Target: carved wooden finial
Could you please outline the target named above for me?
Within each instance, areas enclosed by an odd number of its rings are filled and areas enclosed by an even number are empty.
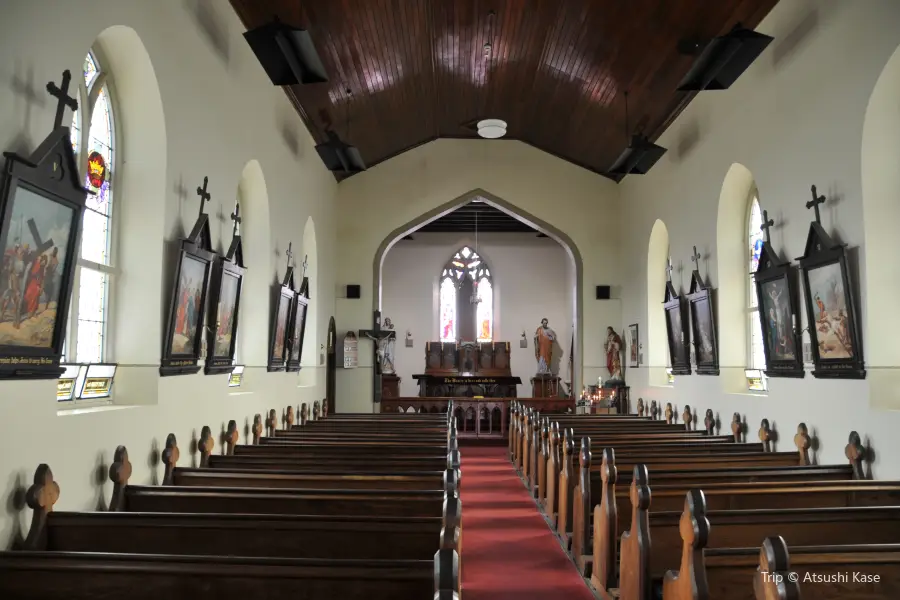
[[[705,413],[704,424],[706,431],[708,435],[714,435],[715,422],[715,418],[712,409],[707,409]]]
[[[859,434],[855,431],[850,432],[848,443],[845,447],[845,456],[849,461],[853,469],[854,479],[865,479],[863,463],[866,453],[861,441]]]
[[[327,399],[323,399],[321,402],[321,418],[324,419],[327,417],[328,413],[328,404]]]
[[[677,598],[708,598],[709,594],[702,554],[703,549],[707,544],[710,526],[706,514],[706,505],[704,493],[698,489],[692,489],[687,493],[683,512],[679,524],[679,529],[683,543],[679,572],[668,571],[665,575],[663,585],[663,596]]]
[[[286,420],[287,428],[288,429],[292,428],[294,423],[295,418],[294,407],[292,406],[288,406],[286,411],[286,415],[285,420]]]
[[[769,422],[765,417],[761,422],[760,428],[758,433],[759,439],[763,445],[763,449],[766,453],[771,451],[771,432]]]
[[[565,458],[564,461],[569,461],[569,457],[574,453],[574,430],[571,428],[564,428],[563,435],[563,454]]]
[[[683,422],[685,426],[685,429],[689,431],[692,430],[693,422],[693,417],[690,405],[685,405],[682,415]]]
[[[223,440],[226,448],[226,455],[234,455],[234,448],[237,444],[239,440],[239,431],[235,420],[229,420]]]
[[[320,406],[318,401],[315,401],[313,405],[313,420],[319,420],[320,416]]]
[[[794,441],[799,453],[799,464],[802,466],[807,466],[811,464],[808,451],[811,445],[811,441],[809,436],[807,427],[805,423],[800,423],[797,428],[797,432],[794,437]]]
[[[674,413],[673,408],[671,402],[667,402],[665,409],[665,418],[667,423],[671,425]]]
[[[590,448],[591,442],[590,437],[585,436],[581,438],[581,443],[579,457],[579,464],[582,469],[590,470],[592,456]]]
[[[209,466],[209,458],[214,448],[214,440],[209,427],[207,426],[203,426],[197,446],[200,453],[200,467],[204,468]]]
[[[161,454],[161,458],[164,465],[164,475],[162,485],[174,485],[174,470],[180,457],[180,451],[178,447],[175,434],[169,433],[166,439],[165,448]]]
[[[731,428],[735,443],[740,443],[743,427],[740,413],[735,412],[732,419]]]
[[[307,404],[305,402],[301,404],[300,413],[300,417],[301,421],[300,422],[301,426],[307,425],[308,417],[309,413]]]
[[[659,407],[656,400],[652,400],[650,406],[650,411],[649,413],[652,420],[657,420],[659,415]]]
[[[794,580],[790,565],[790,557],[787,545],[784,539],[779,536],[766,538],[761,546],[759,568],[754,572],[753,580],[754,596],[759,600],[799,600],[800,596],[799,583]]]
[[[52,471],[48,465],[42,463],[36,470],[33,481],[33,485],[26,491],[26,504],[33,510],[32,525],[25,543],[25,548],[31,550],[45,550],[47,545],[46,520],[60,496],[60,486],[55,482]]]
[[[262,432],[263,428],[261,415],[258,413],[254,415],[253,423],[251,427],[252,439],[253,445],[259,445]]]
[[[270,409],[268,418],[266,422],[267,430],[268,428],[267,435],[270,436],[274,436],[274,433],[277,428],[277,424],[278,422],[277,417],[277,413],[275,409]]]
[[[132,465],[129,459],[127,450],[125,446],[119,445],[115,451],[112,464],[109,469],[109,478],[113,484],[113,490],[109,507],[109,511],[116,512],[125,510],[124,490],[132,473]]]
[[[643,398],[638,398],[637,405],[637,412],[638,416],[643,417],[645,408]]]

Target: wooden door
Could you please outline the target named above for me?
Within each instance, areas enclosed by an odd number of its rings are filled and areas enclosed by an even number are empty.
[[[327,338],[326,365],[326,400],[328,408],[328,414],[334,414],[335,410],[336,364],[336,342],[335,321],[333,315],[329,322]]]

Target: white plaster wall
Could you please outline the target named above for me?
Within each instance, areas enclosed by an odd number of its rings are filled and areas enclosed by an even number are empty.
[[[495,141],[443,139],[419,147],[342,182],[338,190],[338,249],[336,302],[338,337],[342,339],[345,331],[371,327],[373,299],[373,258],[380,244],[394,231],[434,209],[480,188],[564,233],[575,243],[582,257],[583,349],[575,349],[583,367],[585,380],[596,379],[602,364],[605,372],[602,343],[604,327],[621,322],[619,301],[595,301],[594,285],[612,284],[614,299],[619,295],[620,267],[618,259],[621,236],[617,186],[613,182],[516,141]],[[372,362],[371,341],[360,341],[359,368],[337,371],[337,411],[372,411]],[[345,284],[361,284],[362,299],[345,299]]]
[[[184,465],[190,463],[189,447],[192,434],[207,424],[216,431],[231,418],[242,426],[257,412],[324,397],[324,376],[316,387],[297,389],[298,374],[266,374],[262,341],[268,338],[270,286],[284,271],[282,253],[290,240],[299,250],[307,217],[315,220],[318,255],[318,289],[312,292],[317,311],[319,342],[323,341],[334,300],[334,180],[315,155],[311,140],[281,90],[272,86],[242,37],[243,27],[226,2],[205,3],[219,27],[227,59],[216,53],[192,13],[197,2],[125,0],[100,4],[84,0],[11,0],[3,3],[0,25],[0,54],[8,58],[0,65],[0,147],[6,149],[24,142],[38,143],[50,130],[56,105],[44,93],[44,84],[68,68],[77,78],[84,56],[101,31],[120,24],[136,30],[153,64],[165,116],[165,161],[157,167],[163,193],[117,195],[119,207],[133,202],[152,207],[149,212],[160,216],[157,236],[122,233],[119,244],[140,243],[142,252],[125,254],[144,258],[122,265],[124,276],[151,278],[156,292],[142,296],[130,295],[129,312],[144,318],[132,321],[128,336],[145,339],[137,360],[121,366],[116,383],[116,402],[143,406],[116,407],[85,414],[58,415],[54,382],[0,382],[0,495],[10,499],[16,486],[29,483],[39,462],[50,464],[61,487],[60,509],[90,509],[110,487],[97,487],[98,467],[108,465],[116,445],[127,445],[134,468],[133,483],[150,483],[159,472],[150,459],[170,431],[178,435]],[[243,360],[248,366],[243,388],[230,394],[224,376],[157,377],[161,331],[172,267],[163,261],[164,242],[192,225],[198,206],[193,189],[208,175],[213,199],[206,209],[211,215],[231,213],[243,169],[254,158],[261,165],[268,197],[267,222],[259,228],[260,213],[248,207],[245,250],[250,271],[242,305],[242,327]],[[0,547],[31,520],[28,511],[13,512],[8,507],[0,516]],[[227,246],[231,228],[211,217],[214,247]],[[29,103],[18,90],[30,75],[38,103]],[[117,76],[119,87],[139,84]],[[295,135],[296,153],[284,140]],[[130,130],[123,124],[118,133],[126,137]],[[184,201],[179,198],[178,187],[186,189]],[[125,164],[121,175],[138,166]]]
[[[538,238],[535,233],[483,233],[478,236],[478,251],[492,272],[494,288],[494,341],[511,343],[511,372],[522,379],[517,391],[519,397],[526,397],[532,394],[530,379],[537,372],[532,338],[541,318],[547,317],[559,337],[560,347],[553,355],[560,360],[560,375],[565,379],[572,333],[574,287],[569,282],[568,271],[571,261],[564,249],[551,238]],[[457,250],[465,245],[475,247],[472,235],[439,233],[415,233],[412,240],[401,240],[387,252],[383,269],[383,316],[391,318],[397,332],[395,368],[401,379],[401,396],[418,396],[419,390],[411,375],[425,372],[425,342],[439,340],[439,278],[443,268]],[[407,348],[404,341],[408,329],[413,335],[415,347]],[[524,329],[529,348],[521,349],[519,343]]]
[[[656,219],[666,222],[673,262],[686,268],[673,276],[677,285],[688,286],[693,245],[710,258],[700,266],[715,287],[723,270],[746,269],[745,264],[719,264],[722,254],[716,249],[718,203],[724,180],[733,162],[746,166],[754,178],[762,205],[778,223],[772,234],[773,245],[791,259],[801,255],[812,212],[805,209],[812,183],[830,199],[821,212],[824,226],[850,245],[854,279],[867,294],[897,294],[895,289],[866,285],[861,169],[863,122],[875,83],[900,41],[900,3],[890,0],[874,0],[863,3],[834,0],[794,0],[780,3],[758,29],[775,37],[775,41],[729,91],[701,93],[658,142],[670,150],[646,177],[628,177],[621,186],[624,295],[622,323],[647,322],[646,256],[650,233]],[[646,369],[630,371],[633,395],[715,410],[725,422],[735,410],[745,415],[753,433],[764,416],[775,422],[782,435],[781,448],[790,450],[796,425],[803,420],[819,439],[819,461],[841,463],[849,430],[856,429],[878,451],[873,473],[880,478],[900,478],[900,464],[891,459],[900,449],[896,432],[900,422],[900,413],[870,408],[876,402],[872,376],[866,381],[817,380],[808,374],[803,380],[771,379],[768,395],[729,393],[722,387],[727,377],[691,376],[677,378],[673,388],[649,386]],[[862,313],[864,346],[891,334]],[[723,371],[744,368],[743,364],[724,364]],[[885,256],[868,255],[869,260],[891,260]],[[646,328],[641,330],[642,343],[648,344]],[[741,236],[745,232],[737,230],[726,235]],[[857,304],[864,314],[867,303]]]

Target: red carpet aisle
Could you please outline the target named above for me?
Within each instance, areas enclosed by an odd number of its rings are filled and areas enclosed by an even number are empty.
[[[462,600],[593,600],[593,595],[559,545],[507,458],[507,451],[505,447],[463,447],[462,452],[462,483],[461,496],[463,511],[462,557]]]

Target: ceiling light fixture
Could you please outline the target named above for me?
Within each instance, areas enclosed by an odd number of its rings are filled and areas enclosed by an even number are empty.
[[[496,139],[504,137],[507,132],[507,124],[505,121],[498,119],[485,119],[478,122],[477,127],[479,136],[486,139]]]

